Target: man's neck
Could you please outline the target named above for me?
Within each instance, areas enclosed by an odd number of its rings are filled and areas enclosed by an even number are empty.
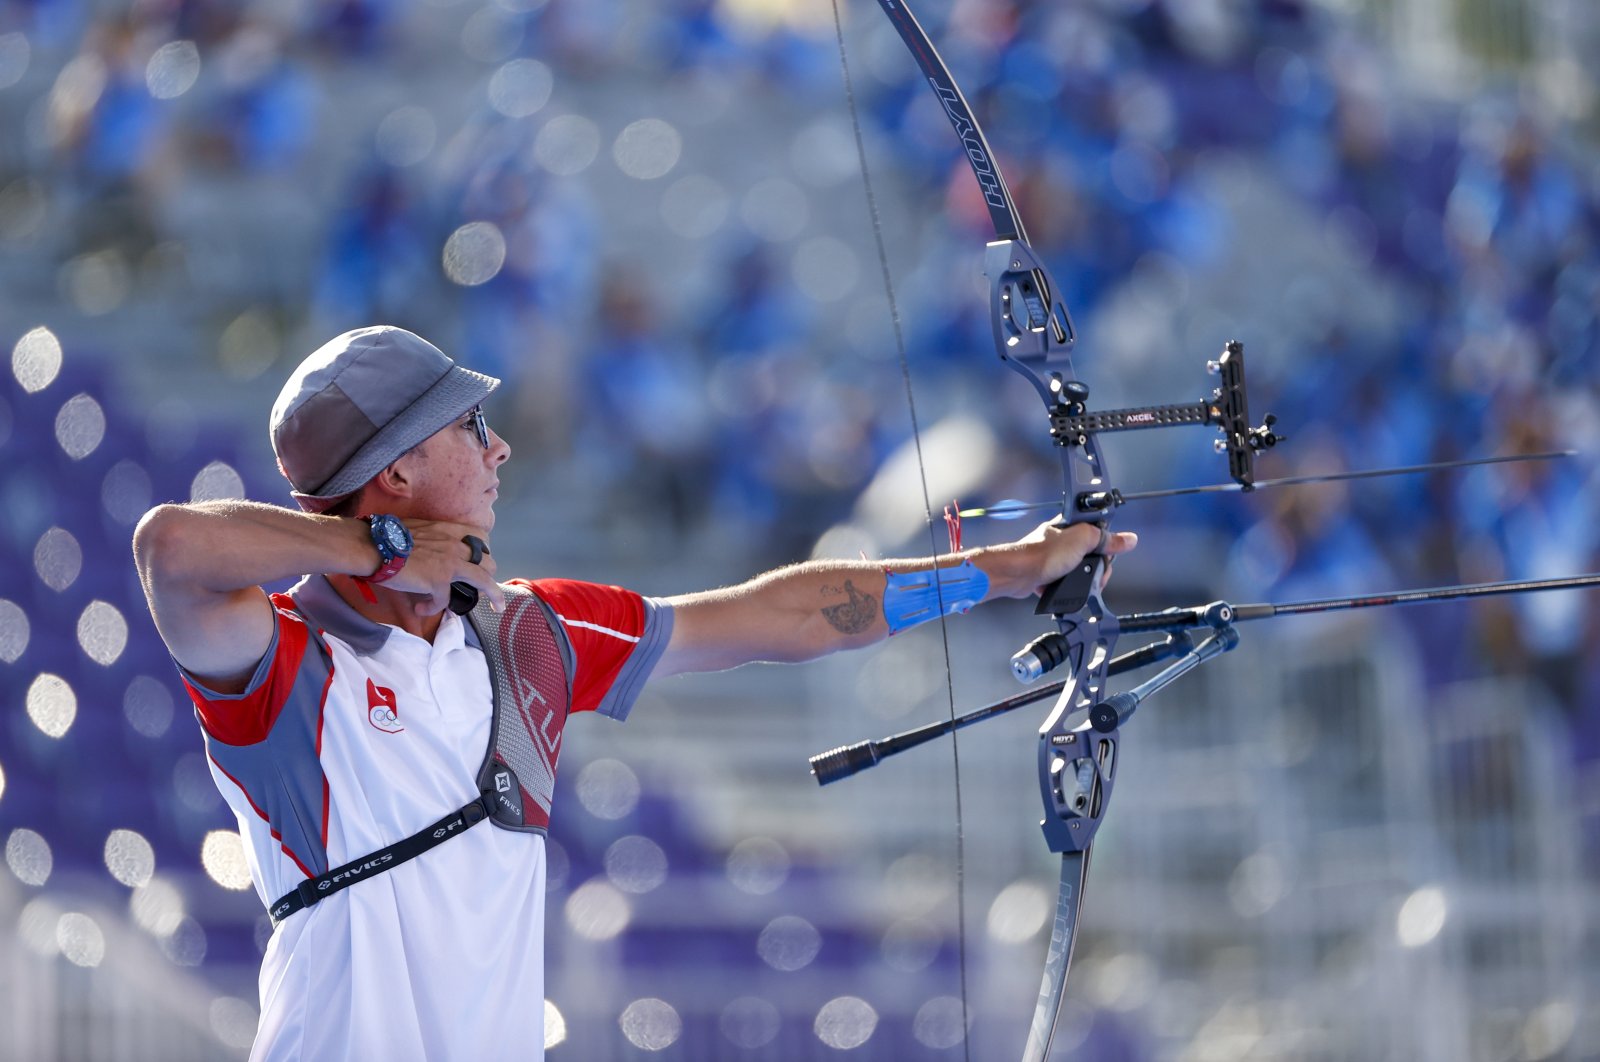
[[[432,643],[442,623],[442,612],[420,617],[415,613],[414,606],[424,600],[423,596],[388,589],[380,585],[368,585],[376,599],[376,603],[368,601],[354,577],[338,574],[329,574],[326,579],[343,600],[362,616],[377,623],[391,625]]]

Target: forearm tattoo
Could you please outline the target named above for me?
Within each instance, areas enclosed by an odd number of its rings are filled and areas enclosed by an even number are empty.
[[[879,613],[878,600],[872,596],[861,592],[847,578],[842,589],[849,599],[842,603],[823,607],[820,612],[832,627],[844,634],[855,634],[863,632],[877,619]],[[828,587],[822,592],[842,592],[840,587]]]

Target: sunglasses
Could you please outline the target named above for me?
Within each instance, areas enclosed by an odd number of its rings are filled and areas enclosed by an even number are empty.
[[[482,447],[487,450],[491,445],[485,416],[480,405],[473,408],[466,413],[466,422],[463,427],[470,425]]]

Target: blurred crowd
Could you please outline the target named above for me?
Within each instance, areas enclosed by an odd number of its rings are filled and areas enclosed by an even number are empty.
[[[777,210],[731,209],[728,193],[682,158],[673,128],[639,129],[638,177],[673,171],[662,211],[707,264],[689,295],[606,243],[608,204],[585,172],[600,149],[594,123],[552,102],[554,74],[584,86],[639,75],[728,99],[752,92],[837,108],[839,61],[827,14],[774,5],[772,21],[705,0],[638,6],[611,0],[498,0],[470,10],[452,0],[243,3],[224,0],[139,0],[112,17],[76,0],[15,1],[0,8],[0,97],[26,114],[27,138],[4,151],[0,221],[15,229],[31,196],[70,218],[62,257],[114,254],[124,269],[189,254],[198,177],[302,183],[315,206],[302,260],[262,272],[252,303],[279,337],[311,338],[379,319],[413,326],[510,383],[509,432],[548,474],[599,492],[609,511],[686,537],[733,524],[760,563],[807,552],[818,527],[847,518],[858,494],[909,432],[890,322],[862,328],[852,296],[875,299],[876,272],[826,246],[796,254],[794,226],[772,223],[786,199],[860,196],[836,175],[776,190]],[[1193,276],[1213,266],[1237,226],[1199,178],[1219,152],[1251,160],[1324,224],[1329,246],[1396,296],[1401,313],[1380,335],[1350,327],[1347,308],[1289,278],[1259,304],[1290,302],[1309,344],[1273,352],[1271,409],[1302,429],[1298,468],[1356,468],[1569,447],[1592,451],[1600,436],[1595,373],[1600,347],[1600,185],[1593,147],[1512,80],[1453,102],[1422,95],[1383,50],[1305,0],[1221,6],[1154,0],[1023,3],[965,0],[923,14],[996,146],[1021,211],[1081,325],[1152,255]],[[1228,570],[1262,594],[1302,596],[1443,582],[1551,576],[1596,567],[1591,457],[1398,481],[1351,491],[1285,492],[1251,505],[1159,509],[1153,522],[1208,520],[1235,542]],[[1043,431],[993,371],[984,301],[963,277],[976,269],[988,222],[963,158],[909,61],[891,60],[865,3],[847,12],[860,105],[875,158],[917,222],[920,260],[899,285],[899,311],[921,403],[935,415],[961,410],[987,417],[1017,466],[1048,482]],[[1572,708],[1584,758],[1600,756],[1595,657],[1582,651],[1600,631],[1595,598],[1565,594],[1433,615],[1415,624],[1432,672],[1459,671],[1464,648],[1504,666],[1536,668]],[[444,77],[457,66],[481,86],[463,112],[407,101],[370,127],[339,124],[358,83]],[[1172,483],[1216,477],[1198,460],[1171,470]],[[425,32],[452,10],[460,33],[440,42]],[[277,372],[298,354],[282,341]]]
[[[238,495],[287,500],[252,464],[264,449],[264,408],[291,364],[335,332],[379,320],[413,328],[507,384],[489,411],[526,471],[502,509],[558,518],[588,550],[613,550],[633,527],[694,553],[736,553],[740,573],[807,555],[823,530],[858,518],[871,483],[908,450],[911,427],[897,349],[902,337],[922,426],[964,418],[982,424],[1000,458],[971,501],[1048,497],[1057,466],[1034,395],[996,365],[979,267],[990,224],[964,156],[900,42],[868,0],[842,4],[852,81],[896,286],[897,320],[883,297],[828,3],[603,0],[0,0],[0,279],[33,328],[71,315],[115,323],[107,360],[128,359],[143,328],[172,348],[148,359],[172,397],[144,410],[42,327],[19,341],[0,400],[0,446],[21,439],[26,459],[0,479],[0,531],[20,562],[0,570],[0,659],[36,677],[6,736],[7,816],[42,827],[64,868],[114,862],[99,838],[137,824],[183,867],[224,818],[126,561],[132,523],[156,499]],[[1292,440],[1261,462],[1262,477],[1573,448],[1576,459],[1210,500],[1174,499],[1120,517],[1149,536],[1146,570],[1173,571],[1155,553],[1164,533],[1203,529],[1220,556],[1180,558],[1209,593],[1272,601],[1600,569],[1592,512],[1600,414],[1600,164],[1578,121],[1512,75],[1455,94],[1431,90],[1358,24],[1311,0],[1204,4],[1181,0],[930,0],[919,13],[986,128],[1034,245],[1048,260],[1089,352],[1079,365],[1101,406],[1184,400],[1151,361],[1119,361],[1129,288],[1143,286],[1143,310],[1197,367],[1238,329],[1250,338],[1253,407],[1277,413]],[[1403,611],[1430,681],[1518,671],[1539,677],[1566,711],[1574,760],[1600,779],[1600,594],[1566,593]],[[1218,193],[1219,159],[1263,182],[1305,222],[1280,234],[1326,270],[1232,279],[1240,256],[1273,259],[1249,198]],[[173,962],[256,961],[264,929],[186,914],[176,893],[149,917]],[[1133,486],[1174,486],[1221,478],[1209,447],[1182,446]],[[190,377],[220,376],[241,398],[223,418],[184,407]],[[114,806],[77,780],[82,762],[116,762],[138,780]],[[7,863],[30,886],[50,878],[47,838],[25,828]],[[129,727],[72,726],[77,707],[121,702]],[[675,867],[721,857],[663,826]],[[597,876],[598,856],[572,841],[572,881]],[[1127,564],[1118,592],[1161,593]],[[238,866],[205,867],[225,888],[245,888]],[[151,871],[111,868],[121,883],[148,891]],[[1347,300],[1361,290],[1382,293],[1383,312]],[[1600,792],[1587,793],[1588,823],[1600,831]],[[921,540],[873,543],[885,551],[921,550]],[[1222,286],[1228,312],[1203,304]]]

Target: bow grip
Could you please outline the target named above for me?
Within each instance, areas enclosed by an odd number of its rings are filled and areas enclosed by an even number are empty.
[[[1041,589],[1038,603],[1035,611],[1035,615],[1071,615],[1081,610],[1097,587],[1107,560],[1106,554],[1095,552],[1085,556],[1074,569]]]

